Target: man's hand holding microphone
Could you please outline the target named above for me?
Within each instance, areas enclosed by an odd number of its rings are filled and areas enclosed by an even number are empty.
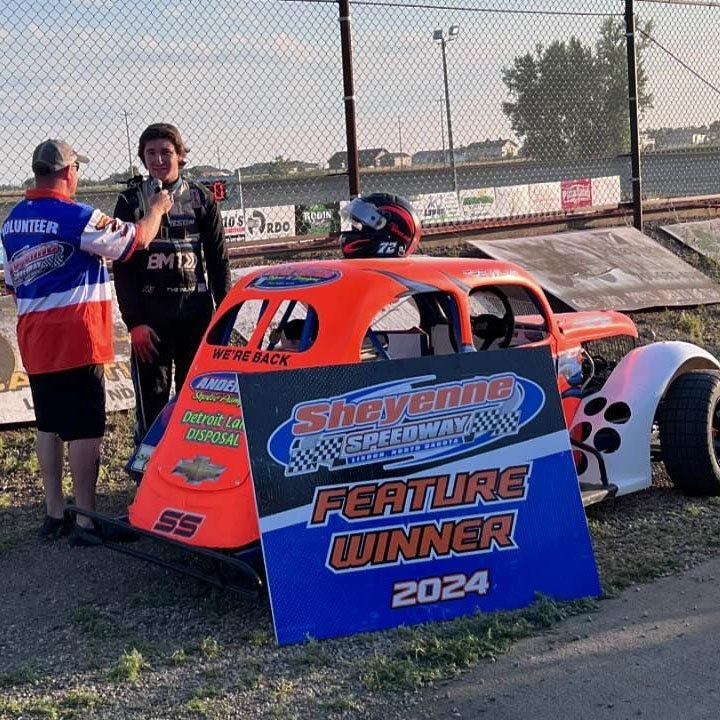
[[[149,185],[150,191],[147,198],[147,211],[144,217],[137,223],[138,243],[138,248],[143,249],[147,248],[159,231],[163,215],[170,211],[174,201],[168,191],[163,189],[161,180],[151,177]],[[157,358],[159,353],[158,348],[159,338],[155,331],[147,323],[133,327],[130,331],[132,347],[138,359],[144,363],[151,362]]]

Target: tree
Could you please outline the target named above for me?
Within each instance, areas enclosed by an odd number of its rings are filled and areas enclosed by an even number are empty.
[[[282,156],[275,156],[274,160],[268,165],[268,174],[275,177],[282,177],[290,174],[289,170],[290,166],[289,161]]]
[[[630,150],[627,66],[624,24],[616,19],[608,18],[601,25],[599,38],[594,47],[586,46],[574,36],[567,41],[555,41],[547,47],[537,46],[534,52],[515,58],[512,67],[503,69],[503,80],[514,99],[501,107],[511,122],[511,127],[523,142],[522,155],[539,159],[570,160],[613,155]],[[641,114],[651,106],[653,100],[647,90],[647,76],[642,63],[642,53],[649,42],[642,35],[638,45],[638,107]],[[651,26],[649,21],[642,29],[650,35]]]

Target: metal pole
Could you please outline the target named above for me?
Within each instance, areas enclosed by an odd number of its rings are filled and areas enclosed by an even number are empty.
[[[398,116],[398,122],[399,144],[399,152],[401,153],[403,152],[402,145],[402,131],[401,120]]]
[[[356,197],[360,192],[360,186],[356,124],[355,99],[354,90],[350,18],[350,0],[338,0],[341,41],[346,132],[347,150],[347,169],[350,197]]]
[[[242,182],[241,169],[237,167],[236,171],[236,175],[238,186],[239,197],[240,207],[242,215],[242,219],[245,230],[245,237],[247,237],[247,220],[245,207],[244,200],[244,196],[242,186]]]
[[[631,173],[633,201],[633,215],[635,228],[642,231],[643,227],[643,214],[641,184],[640,145],[639,139],[637,71],[637,59],[635,35],[635,21],[633,0],[625,0],[625,18],[627,62],[631,156]]]
[[[127,147],[128,151],[129,173],[129,177],[133,177],[133,171],[132,156],[130,136],[129,128],[128,115],[127,111],[123,110],[124,114],[126,127]]]
[[[454,150],[452,131],[450,103],[448,81],[446,57],[446,52],[445,48],[446,44],[444,33],[441,42],[445,96],[447,117],[448,141],[450,155],[450,159],[453,177],[453,189],[456,194],[458,193],[458,186]]]
[[[442,146],[443,166],[446,167],[447,165],[447,158],[445,144],[444,119],[444,115],[443,102],[445,102],[441,99],[438,100],[440,107],[441,130]]]
[[[218,144],[216,147],[217,152],[218,170],[222,169],[221,168],[221,158],[220,147]]]

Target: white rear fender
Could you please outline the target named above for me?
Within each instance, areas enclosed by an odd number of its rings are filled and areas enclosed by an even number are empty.
[[[677,376],[692,370],[720,368],[720,363],[710,354],[701,348],[690,343],[673,341],[655,343],[632,350],[618,363],[601,390],[583,399],[570,425],[571,436],[600,451],[606,470],[608,481],[618,488],[617,496],[643,489],[651,485],[651,470],[650,447],[653,421],[660,401],[671,383]],[[602,481],[599,463],[592,453],[584,452],[585,458],[578,469],[579,481],[584,484],[600,485]]]

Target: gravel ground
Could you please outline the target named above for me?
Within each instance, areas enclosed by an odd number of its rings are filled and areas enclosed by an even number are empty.
[[[0,434],[0,708],[0,718],[247,718],[399,718],[416,716],[437,698],[436,685],[501,654],[516,639],[539,634],[569,615],[589,612],[588,603],[558,607],[548,601],[529,611],[469,619],[276,649],[268,604],[244,602],[148,564],[102,549],[71,549],[62,541],[43,545],[35,535],[43,514],[41,486],[33,453],[33,430],[21,429]],[[658,465],[653,488],[588,510],[589,523],[606,596],[613,597],[630,585],[678,572],[720,552],[720,505],[715,498],[688,499],[672,488]],[[719,307],[634,314],[643,341],[687,338],[720,356]],[[101,512],[122,513],[134,489],[121,468],[130,450],[130,418],[122,413],[114,415],[104,448],[98,505]],[[718,268],[695,254],[663,242],[718,280]],[[468,252],[449,246],[447,254]]]

